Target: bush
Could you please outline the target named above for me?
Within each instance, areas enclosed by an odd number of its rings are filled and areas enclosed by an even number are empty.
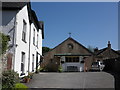
[[[17,88],[22,89],[27,88],[25,89],[29,88],[25,85],[21,83],[16,83],[13,89],[17,89],[18,90]]]
[[[8,42],[10,41],[10,37],[0,32],[0,45],[2,45],[2,48],[0,52],[0,56],[2,54],[7,50],[8,46]],[[2,51],[2,52],[1,53],[1,51]]]
[[[30,75],[26,76],[23,78],[23,82],[26,83],[30,82],[30,76],[28,76]]]
[[[4,71],[2,74],[2,88],[13,88],[15,84],[19,82],[19,76],[16,72],[9,70],[8,71]]]
[[[44,68],[40,67],[39,71],[42,72],[45,70]]]
[[[30,72],[29,71],[28,76],[31,80],[32,78],[34,73]]]
[[[41,66],[39,70],[42,71],[43,71],[43,68]]]
[[[62,72],[63,71],[61,66],[59,66],[58,69],[59,72]]]
[[[46,67],[42,68],[44,67],[40,67],[39,70],[39,72],[43,72],[48,71]]]

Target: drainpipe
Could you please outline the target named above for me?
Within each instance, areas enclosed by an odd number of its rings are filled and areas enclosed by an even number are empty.
[[[15,29],[14,27],[13,38],[13,50],[14,48],[13,54],[14,52],[13,57],[14,55],[13,60],[13,67],[12,67],[15,72],[15,56],[16,48],[16,44],[17,34],[16,36],[17,28],[17,13],[15,17],[14,25]]]
[[[31,24],[30,22],[30,26],[29,30],[30,28],[29,33],[29,51],[28,55],[29,53],[28,58],[28,74],[30,72],[29,67],[30,69],[30,49],[31,37]]]

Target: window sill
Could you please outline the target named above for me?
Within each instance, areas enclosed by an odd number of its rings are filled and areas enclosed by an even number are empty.
[[[26,74],[25,73],[21,73],[20,77],[21,76]]]
[[[36,44],[36,46],[38,50],[38,46]]]
[[[35,46],[34,42],[33,45]]]
[[[23,42],[28,43],[26,41],[22,39]]]

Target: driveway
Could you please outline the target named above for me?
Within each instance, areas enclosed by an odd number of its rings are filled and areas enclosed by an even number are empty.
[[[106,88],[105,90],[108,88],[115,88],[114,87],[114,78],[111,74],[104,72],[76,72],[70,73],[72,72],[68,73],[70,72],[66,73],[44,73],[34,74],[33,79],[28,83],[25,84],[30,88],[71,88],[75,89],[76,88],[80,88],[84,89],[85,88]],[[109,90],[111,89],[107,89]]]

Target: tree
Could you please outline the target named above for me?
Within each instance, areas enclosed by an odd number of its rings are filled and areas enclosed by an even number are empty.
[[[0,32],[0,55],[4,53],[7,49],[8,47],[8,43],[10,39],[9,36],[5,35],[4,34]]]
[[[92,52],[94,52],[94,47],[89,45],[88,44],[88,48],[87,46],[88,50],[90,50]]]
[[[49,47],[42,47],[42,52],[43,54],[51,50]]]

